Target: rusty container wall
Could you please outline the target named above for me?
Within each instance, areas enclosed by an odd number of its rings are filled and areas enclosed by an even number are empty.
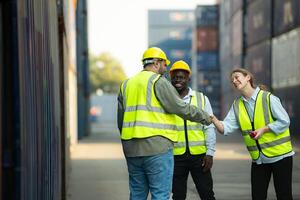
[[[247,49],[246,52],[245,67],[250,70],[253,74],[258,85],[259,84],[263,84],[267,86],[269,89],[271,86],[271,47],[270,40],[268,40],[261,43],[255,45],[250,48]]]
[[[217,51],[218,49],[218,28],[216,27],[197,27],[197,33],[196,35],[197,39],[196,40],[197,42],[196,47],[197,45],[197,50],[198,52],[203,51]]]
[[[272,88],[276,89],[295,86],[299,86],[300,84],[300,44],[300,27],[282,35],[272,39]]]
[[[300,139],[299,132],[300,111],[299,101],[300,97],[300,86],[294,86],[292,87],[287,87],[278,89],[274,89],[273,93],[280,98],[281,101],[290,118],[290,133],[293,139],[295,137],[299,139]]]
[[[248,5],[246,9],[247,14],[246,25],[247,23],[246,38],[246,46],[248,47],[255,44],[267,39],[271,39],[271,35],[272,9],[272,0],[257,0],[252,3]]]
[[[300,1],[298,0],[284,0],[286,1],[278,0],[274,0],[273,28],[274,36],[277,36],[290,30],[298,26],[300,26],[300,14],[299,10],[300,6]]]

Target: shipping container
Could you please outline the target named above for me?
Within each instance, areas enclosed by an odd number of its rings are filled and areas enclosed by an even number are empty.
[[[218,71],[198,71],[197,73],[198,85],[197,89],[203,92],[203,93],[212,98],[220,98],[220,89],[221,85],[220,84],[221,81],[220,76],[220,72]]]
[[[67,58],[63,57],[66,52],[72,51],[72,46],[62,38],[68,36],[68,30],[64,23],[62,13],[68,14],[75,10],[69,8],[77,1],[50,1],[42,0],[38,1],[22,0],[0,1],[0,26],[6,27],[4,32],[0,30],[0,76],[1,81],[0,88],[1,97],[0,102],[1,113],[0,117],[3,122],[0,126],[1,143],[0,147],[3,152],[3,159],[1,159],[1,177],[3,189],[0,193],[1,199],[28,200],[58,200],[67,198],[63,191],[65,186],[63,169],[66,158],[64,157],[66,145],[66,133],[65,116],[66,109],[64,105],[66,91],[63,89],[70,89],[69,85],[65,83],[65,72],[68,71],[63,64]],[[68,5],[67,12],[60,11],[62,5]],[[5,49],[2,62],[2,48]],[[62,48],[64,45],[70,49]],[[62,44],[62,40],[67,43]],[[69,98],[77,98],[73,96]]]
[[[196,40],[196,47],[198,52],[203,51],[217,51],[218,49],[218,28],[214,27],[197,27]]]
[[[300,112],[299,100],[300,98],[300,86],[296,86],[292,87],[287,87],[279,89],[276,89],[273,91],[274,95],[278,96],[281,100],[283,106],[289,115],[290,119],[290,131],[292,138],[296,138],[300,139],[299,133],[300,129],[299,130]]]
[[[286,1],[278,0],[274,0],[274,11],[273,18],[274,16],[273,22],[273,26],[274,36],[277,36],[290,30],[300,25],[300,10],[299,12],[300,6],[300,1],[298,0],[284,0]]]
[[[219,11],[218,6],[212,5],[214,6],[197,6],[195,12],[196,22],[196,26],[218,26],[218,21]]]
[[[300,85],[300,45],[300,27],[289,32],[272,39],[272,85],[273,89],[277,89],[287,87],[296,86]]]
[[[158,27],[160,28],[153,27],[149,27],[148,34],[148,38],[149,46],[165,46],[169,48],[180,47],[185,49],[187,48],[191,49],[192,47],[192,27],[190,26],[165,26],[163,27]]]
[[[78,1],[77,0],[76,17],[76,55],[77,61],[76,59],[77,69],[77,80],[78,88],[77,86],[78,102],[78,136],[86,136],[90,134],[89,117],[90,104],[89,95],[90,95],[89,88],[89,71],[88,54],[89,56],[88,49],[88,42],[87,37],[88,39],[87,26],[87,0],[82,0]]]
[[[231,51],[232,55],[236,56],[237,55],[241,55],[243,50],[243,14],[242,10],[238,10],[233,16],[230,28],[231,26],[231,42],[232,40]]]
[[[221,103],[220,98],[210,98],[208,97],[213,111],[214,115],[218,117],[220,120],[221,116]]]
[[[230,6],[231,16],[235,15],[237,11],[242,10],[243,8],[243,6],[244,0],[230,0],[229,3],[230,1]]]
[[[231,35],[231,23],[227,24],[222,27],[220,27],[220,31],[219,38],[220,41],[219,44],[220,60],[226,59],[227,60],[229,56],[230,58],[231,53],[230,49],[232,48]]]
[[[199,52],[201,53],[197,53],[197,69],[198,71],[205,70],[217,70],[219,67],[218,52]]]
[[[158,26],[156,27],[163,26],[169,26],[173,25],[178,26],[182,25],[184,26],[188,25],[193,26],[194,22],[194,18],[195,18],[193,10],[149,10],[148,13],[148,25],[151,26]]]
[[[272,0],[257,0],[252,3],[248,5],[246,10],[247,14],[246,21],[247,26],[246,35],[246,43],[247,47],[260,42],[267,39],[270,39],[271,37],[272,12],[271,7],[272,9]]]
[[[255,82],[257,82],[257,84],[263,84],[270,88],[271,86],[271,44],[270,40],[268,40],[261,43],[257,44],[246,50],[245,68],[249,69],[253,74],[255,79]]]
[[[173,63],[178,60],[183,60],[189,64],[190,66],[191,64],[191,53],[192,53],[190,49],[183,49],[179,48],[175,49],[170,49],[162,48],[166,54],[168,58],[171,62],[172,63]]]
[[[3,100],[1,99],[4,97],[3,92],[2,86],[3,78],[3,71],[2,69],[4,68],[3,63],[3,42],[3,36],[2,31],[3,33],[2,22],[2,16],[3,18],[2,11],[2,5],[0,2],[0,161],[2,161],[3,160],[2,155],[3,155],[2,150],[2,139],[3,135],[2,118],[3,113],[2,104]],[[0,194],[1,198],[0,199],[2,199],[2,168],[1,166],[0,173]]]
[[[230,22],[231,16],[231,1],[227,0],[221,0],[220,7],[220,17],[219,15],[220,20],[220,24],[222,24],[226,25]]]
[[[221,77],[220,75],[221,87],[221,91],[227,93],[232,89],[230,77],[230,74],[233,68],[232,61],[229,57],[228,59],[220,60],[220,71]]]
[[[245,59],[244,55],[241,54],[241,55],[232,56],[231,59],[231,63],[233,68],[242,67],[244,66],[244,57]]]

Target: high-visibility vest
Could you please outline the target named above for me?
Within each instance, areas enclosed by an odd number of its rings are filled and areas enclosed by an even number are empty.
[[[270,102],[270,97],[271,93],[266,91],[260,90],[257,96],[254,110],[253,121],[253,126],[252,128],[251,120],[249,116],[243,101],[241,97],[235,100],[233,104],[234,112],[240,126],[245,143],[250,154],[253,160],[257,160],[259,157],[261,151],[266,157],[274,157],[286,154],[292,151],[292,147],[290,137],[290,132],[288,127],[283,133],[277,134],[270,132],[266,132],[257,140],[252,139],[249,134],[250,131],[258,129],[264,127],[270,123],[272,123],[274,120],[271,113]]]
[[[185,128],[184,121],[183,119],[177,116],[176,115],[177,126],[179,133],[179,135],[178,142],[174,144],[173,154],[176,155],[181,155],[185,153],[188,145],[189,151],[192,155],[197,155],[205,153],[207,151],[205,139],[205,135],[203,131],[203,125],[200,123],[192,122],[188,120],[186,120],[186,128],[187,132],[185,132]],[[203,94],[195,91],[193,91],[193,95],[191,97],[190,104],[198,107],[203,109],[204,110],[205,103],[204,96]]]
[[[123,105],[125,109],[121,137],[122,140],[129,140],[133,138],[147,138],[153,136],[162,136],[167,138],[174,142],[177,142],[178,138],[177,126],[176,125],[175,115],[167,113],[162,107],[160,103],[156,97],[154,91],[154,84],[160,77],[160,75],[153,72],[147,71],[143,71],[138,74],[132,78],[125,81],[121,86],[121,93],[123,97]]]

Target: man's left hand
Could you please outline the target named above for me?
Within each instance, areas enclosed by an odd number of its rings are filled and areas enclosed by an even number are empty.
[[[207,155],[205,155],[203,159],[203,163],[202,164],[203,168],[203,172],[205,172],[211,169],[213,164],[213,156]]]

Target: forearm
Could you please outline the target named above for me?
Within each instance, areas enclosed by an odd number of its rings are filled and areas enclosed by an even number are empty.
[[[213,115],[209,116],[211,117],[211,120],[214,125],[218,131],[219,133],[224,134],[224,127],[223,123],[219,120]]]

